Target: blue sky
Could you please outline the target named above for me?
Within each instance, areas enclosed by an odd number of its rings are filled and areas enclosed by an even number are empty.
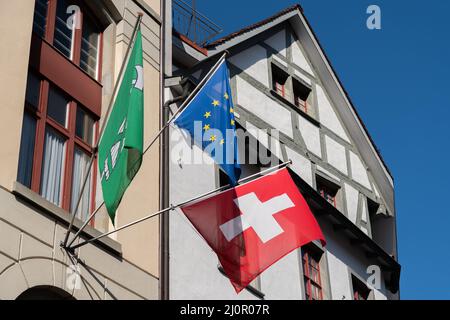
[[[301,1],[279,0],[231,0],[223,1],[197,0],[198,10],[222,27],[226,34],[263,19],[295,3],[300,3],[320,41],[392,172],[395,178],[399,252],[401,267],[401,299],[450,299],[450,262],[449,241],[450,213],[449,207],[450,191],[450,172],[448,168],[450,155],[449,129],[450,109],[450,61],[450,43],[448,17],[450,13],[450,1],[438,0],[423,1],[415,0],[381,0],[377,1],[355,0],[338,1],[326,0],[305,0]],[[372,32],[366,28],[366,8],[372,4],[380,5],[382,15],[382,30]]]

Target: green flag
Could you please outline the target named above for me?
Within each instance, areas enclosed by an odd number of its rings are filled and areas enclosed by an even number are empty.
[[[109,215],[114,225],[116,210],[127,188],[139,169],[142,161],[143,147],[143,106],[144,102],[143,89],[143,62],[142,39],[141,31],[138,30],[135,42],[113,107],[103,134],[99,143],[98,158],[104,201]]]

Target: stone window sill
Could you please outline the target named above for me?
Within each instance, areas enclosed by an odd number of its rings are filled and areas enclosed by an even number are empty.
[[[17,197],[21,198],[29,204],[45,214],[65,225],[68,227],[70,223],[71,217],[70,213],[57,206],[43,198],[38,194],[18,182],[14,182],[12,193]],[[120,243],[108,237],[101,238],[94,243],[106,250],[116,255],[121,256],[122,254],[122,248]],[[87,224],[80,236],[84,239],[90,239],[98,236],[103,233]],[[77,232],[84,222],[77,218],[75,218],[73,225],[73,231]]]

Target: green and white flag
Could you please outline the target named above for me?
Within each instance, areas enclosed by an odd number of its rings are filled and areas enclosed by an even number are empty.
[[[142,39],[141,31],[138,30],[135,42],[113,107],[103,134],[99,143],[98,158],[102,187],[104,201],[109,215],[114,225],[116,210],[127,188],[141,166],[143,151],[143,107],[144,103],[143,88],[144,83],[143,76],[143,62]]]

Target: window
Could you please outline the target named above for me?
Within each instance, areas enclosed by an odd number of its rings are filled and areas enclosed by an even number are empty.
[[[48,0],[36,0],[35,5],[33,24],[33,32],[42,38],[45,37],[46,25],[48,6]]]
[[[33,25],[33,33],[28,74],[17,179],[21,183],[56,205],[70,212],[74,211],[77,198],[81,198],[79,208],[76,213],[77,217],[84,220],[94,208],[97,168],[95,159],[82,195],[80,196],[81,189],[93,152],[93,147],[97,139],[98,123],[101,112],[101,98],[102,88],[99,82],[101,67],[101,33],[97,22],[84,5],[84,0],[36,0]]]
[[[296,106],[298,108],[303,112],[307,114],[311,114],[312,110],[311,105],[312,107],[312,105],[309,101],[311,90],[310,88],[309,88],[299,81],[295,79],[293,79],[293,87],[294,103]]]
[[[283,97],[285,101],[289,102],[294,107],[313,118],[315,117],[314,102],[313,104],[314,95],[310,93],[313,91],[310,86],[295,76],[291,76],[285,71],[274,63],[271,64],[272,75],[272,90],[279,96]]]
[[[44,198],[56,205],[73,212],[89,162],[93,152],[94,137],[96,130],[96,119],[92,114],[57,87],[44,79],[40,79],[30,70],[28,80],[20,152],[18,175],[18,181],[38,193]],[[94,175],[90,174],[89,181],[84,191],[77,215],[80,219],[85,219],[93,208],[93,197]]]
[[[289,95],[286,87],[288,79],[288,74],[278,67],[273,64],[272,65],[272,81],[273,89],[276,93],[285,98],[287,98],[291,95]]]
[[[49,43],[68,59],[77,65],[84,71],[92,77],[98,80],[99,76],[99,65],[101,33],[99,27],[95,22],[82,2],[78,0],[36,0],[33,27],[33,31],[36,35]]]
[[[339,187],[333,183],[317,175],[316,180],[317,186],[317,190],[324,199],[326,200],[335,207],[338,208],[338,197]]]
[[[360,280],[353,275],[352,276],[353,296],[354,300],[368,300],[371,291],[364,283],[364,282]]]
[[[312,249],[311,246],[302,247],[302,255],[303,269],[306,300],[322,300],[323,298],[322,282],[321,278],[320,261],[320,253]]]

